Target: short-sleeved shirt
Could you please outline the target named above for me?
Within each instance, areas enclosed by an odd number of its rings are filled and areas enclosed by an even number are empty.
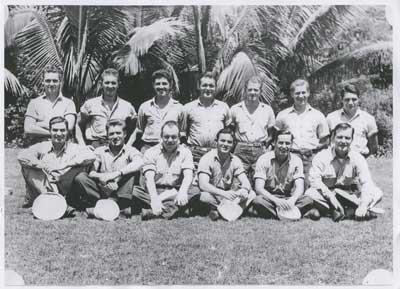
[[[369,154],[368,142],[368,138],[377,133],[378,131],[377,125],[375,119],[372,115],[365,111],[358,109],[354,116],[350,118],[347,116],[343,109],[340,109],[328,114],[327,119],[330,130],[331,131],[335,128],[337,124],[342,123],[349,123],[354,129],[354,137],[351,146],[352,149],[357,151],[363,154]]]
[[[137,123],[137,130],[142,133],[143,133],[142,140],[146,142],[160,142],[161,138],[161,128],[164,123],[171,120],[175,121],[178,123],[180,131],[183,132],[184,128],[183,129],[184,116],[183,105],[176,100],[171,98],[166,106],[162,109],[157,105],[154,98],[153,98],[143,103],[139,108]]]
[[[96,160],[94,163],[94,170],[100,173],[112,172],[120,170],[125,167],[129,164],[133,162],[141,161],[143,159],[143,155],[139,151],[133,147],[124,145],[120,151],[116,156],[111,152],[109,146],[98,147],[94,152],[96,156]]]
[[[210,183],[216,187],[224,190],[228,190],[232,189],[233,180],[241,174],[245,173],[241,160],[236,156],[232,154],[230,156],[225,162],[224,164],[221,164],[218,154],[217,149],[213,149],[207,153],[200,159],[198,169],[198,174],[204,173],[210,176]]]
[[[289,153],[288,158],[280,165],[276,159],[274,150],[264,154],[257,160],[255,172],[254,179],[259,178],[265,181],[265,189],[272,194],[287,196],[291,195],[295,180],[300,178],[304,179],[303,166],[302,160],[295,154]]]
[[[177,188],[181,185],[183,178],[183,171],[187,169],[194,170],[193,158],[191,152],[186,148],[182,145],[179,145],[176,151],[169,153],[163,149],[162,144],[157,144],[147,150],[144,154],[144,159],[143,174],[147,171],[151,170],[155,172],[155,182],[156,186],[160,186],[173,187]]]
[[[60,94],[53,103],[49,100],[47,96],[45,95],[40,96],[30,101],[26,110],[25,117],[30,117],[38,121],[42,121],[48,124],[51,118],[59,116],[66,117],[64,116],[71,115],[76,116],[76,110],[74,102],[70,99],[65,97]]]
[[[373,185],[375,189],[375,185],[373,181],[365,158],[359,153],[355,151],[350,151],[347,157],[343,159],[337,157],[333,146],[323,150],[316,154],[312,162],[312,165],[310,171],[310,183],[311,187],[325,191],[329,189],[338,188],[349,190],[356,184],[359,189],[361,186],[361,191],[369,191]]]
[[[121,119],[125,120],[130,119],[134,119],[136,116],[136,112],[134,108],[131,103],[118,97],[116,101],[111,110],[109,108],[104,102],[103,97],[99,96],[88,100],[82,105],[80,112],[83,118],[87,118],[88,122],[86,125],[85,134],[87,139],[92,141],[95,140],[106,139],[106,126],[107,122],[111,119]]]
[[[304,149],[315,149],[319,144],[319,139],[320,139],[329,135],[329,130],[327,122],[323,114],[309,105],[308,105],[303,113],[298,113],[293,106],[283,110],[277,115],[276,122],[276,127],[281,130],[289,130],[293,134],[294,138],[292,147],[297,150]]]
[[[18,160],[22,165],[26,165],[31,167],[35,167],[39,164],[46,164],[51,167],[62,167],[66,164],[70,164],[72,162],[77,166],[81,164],[89,164],[95,160],[95,154],[87,148],[87,147],[70,142],[66,142],[63,148],[59,152],[55,152],[51,141],[46,141],[33,145],[28,148],[21,151],[18,156]]]
[[[209,106],[204,106],[198,99],[189,103],[184,106],[186,131],[189,131],[188,140],[188,144],[203,147],[215,147],[215,141],[216,135],[224,126],[228,126],[231,121],[229,109],[228,105],[222,101],[216,100]]]
[[[231,107],[232,123],[236,126],[235,135],[237,140],[241,142],[253,143],[258,142],[262,142],[268,139],[268,129],[275,125],[275,117],[274,113],[272,109],[268,104],[260,103],[256,110],[251,114],[249,112],[246,106],[244,101],[243,101]]]

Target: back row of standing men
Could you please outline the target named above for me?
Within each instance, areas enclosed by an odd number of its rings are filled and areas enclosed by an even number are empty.
[[[119,76],[115,69],[107,69],[102,76],[103,95],[88,100],[83,104],[77,117],[74,103],[69,99],[62,96],[60,92],[61,76],[58,70],[50,69],[44,72],[44,84],[45,94],[31,101],[26,112],[25,125],[25,133],[41,140],[50,138],[49,120],[55,116],[63,116],[68,122],[68,126],[71,132],[76,131],[75,138],[79,144],[85,144],[96,148],[109,143],[106,126],[112,118],[125,120],[128,128],[136,125],[126,144],[129,148],[138,140],[142,141],[141,149],[142,153],[161,142],[161,127],[168,121],[174,121],[178,124],[180,141],[187,145],[192,154],[196,167],[201,157],[212,150],[216,145],[216,134],[225,127],[232,126],[237,143],[233,154],[239,157],[249,178],[253,179],[257,160],[271,147],[273,130],[289,131],[292,136],[291,152],[297,155],[303,161],[306,184],[308,181],[308,175],[314,155],[329,145],[330,132],[340,123],[350,123],[355,132],[351,139],[352,151],[358,152],[366,157],[376,152],[377,144],[377,127],[374,117],[358,108],[360,93],[354,85],[348,85],[342,90],[343,109],[332,112],[326,118],[322,113],[308,104],[310,93],[308,81],[298,79],[289,88],[295,105],[280,112],[275,119],[275,114],[270,106],[259,101],[263,82],[257,77],[252,77],[246,84],[243,100],[229,109],[228,104],[215,99],[216,80],[211,73],[204,74],[198,82],[199,98],[184,106],[171,97],[172,79],[168,71],[160,70],[153,73],[152,82],[156,96],[141,105],[137,115],[133,106],[128,102],[118,97]],[[27,199],[27,204],[33,201]],[[286,175],[290,169],[286,168]],[[334,172],[337,176],[340,172]]]

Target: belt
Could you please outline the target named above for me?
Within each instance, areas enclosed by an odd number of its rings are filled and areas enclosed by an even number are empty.
[[[316,153],[320,151],[322,149],[312,149],[305,151],[307,152],[303,152],[300,150],[294,149],[290,149],[291,152],[294,153],[302,155],[308,154],[306,153],[309,152]]]
[[[174,189],[179,190],[179,187],[177,187],[166,185],[156,185],[156,189]]]
[[[265,143],[263,142],[256,142],[252,143],[244,142],[238,142],[238,144],[239,144],[251,147],[261,147],[265,146]]]
[[[333,190],[337,188],[338,189],[340,189],[348,191],[357,191],[358,189],[358,185],[356,184],[353,184],[349,185],[333,185],[335,186],[328,188],[331,190]]]

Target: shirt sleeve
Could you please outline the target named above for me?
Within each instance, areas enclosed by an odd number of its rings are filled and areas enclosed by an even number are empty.
[[[211,177],[212,175],[211,167],[210,162],[211,161],[207,154],[202,157],[201,158],[199,162],[198,169],[198,174],[203,173],[205,173]]]
[[[76,115],[76,109],[75,105],[73,101],[69,99],[67,99],[68,103],[65,111],[64,116],[71,114]]]
[[[324,155],[323,154],[323,150],[322,153],[318,153],[314,158],[312,162],[312,165],[309,172],[309,178],[310,186],[315,189],[320,190],[323,192],[329,191],[329,189],[323,182],[323,172],[325,167],[323,159]]]
[[[228,106],[228,105],[225,104],[224,120],[224,124],[225,126],[229,126],[232,123],[233,119],[231,112]]]
[[[130,105],[130,111],[129,118],[134,119],[137,117],[137,114],[135,109],[131,103]]]
[[[183,105],[180,105],[180,111],[178,117],[178,124],[181,137],[182,135],[186,135],[185,128],[186,130],[185,118],[185,114]]]
[[[143,169],[143,173],[149,170],[156,171],[156,159],[154,155],[154,150],[150,149],[144,153],[144,158],[143,156],[144,162]]]
[[[139,132],[143,133],[146,125],[146,121],[144,111],[143,105],[145,104],[142,104],[139,108],[139,110],[137,116],[137,120],[136,127]]]
[[[268,123],[268,128],[275,126],[275,115],[271,107],[268,107],[269,112]]]
[[[238,158],[234,158],[232,162],[233,167],[234,165],[233,175],[236,177],[243,173],[245,173],[245,172],[242,161]]]
[[[96,149],[94,152],[95,156],[95,159],[92,165],[93,170],[97,172],[99,172],[101,166],[102,160],[101,156],[101,152]]]
[[[284,120],[284,114],[282,110],[281,112],[279,112],[276,118],[275,125],[276,128],[280,130],[284,130],[286,127]]]
[[[367,129],[368,137],[370,137],[375,134],[378,133],[378,129],[375,118],[371,115],[368,122],[367,123]]]
[[[35,104],[34,100],[31,100],[28,105],[27,108],[25,115],[25,117],[31,117],[35,119],[36,121],[37,119],[37,113]]]
[[[183,169],[181,170],[187,169],[194,170],[194,166],[192,153],[188,150],[183,150],[185,151],[184,156],[181,167]]]
[[[360,156],[362,155],[357,154],[354,158],[356,169],[357,174],[361,188],[361,193],[371,191],[371,189],[375,188],[375,185],[372,179],[372,177],[369,170],[367,162],[364,157]]]
[[[325,117],[322,113],[320,113],[319,120],[318,129],[317,127],[318,133],[318,138],[320,139],[325,137],[329,135],[330,134],[329,127],[327,121]]]
[[[96,156],[93,151],[91,151],[88,147],[80,145],[76,145],[74,149],[72,150],[70,158],[70,162],[71,166],[73,166],[88,165],[92,163],[96,160]]]
[[[267,161],[264,157],[260,157],[257,161],[256,164],[254,176],[254,179],[259,178],[263,180],[266,180],[267,178],[267,168],[266,163],[267,165]]]
[[[42,143],[38,143],[28,148],[24,149],[19,153],[17,158],[21,166],[34,167],[36,167],[40,165],[40,160],[42,155],[41,150]]]
[[[294,160],[293,171],[293,180],[300,178],[304,179],[305,178],[304,174],[303,163],[301,159],[292,156]]]

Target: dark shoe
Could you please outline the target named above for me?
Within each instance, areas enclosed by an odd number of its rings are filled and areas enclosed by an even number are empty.
[[[87,218],[91,219],[95,218],[94,212],[94,208],[86,208],[85,212],[87,217]]]
[[[75,217],[76,210],[72,207],[68,206],[64,214],[63,218],[70,218]]]
[[[209,218],[213,221],[214,221],[218,220],[220,216],[219,215],[218,211],[214,210],[211,210],[209,213]]]
[[[152,209],[142,209],[141,216],[141,220],[144,221],[152,219],[157,217],[158,216],[154,215]]]
[[[332,220],[335,222],[338,222],[344,219],[345,215],[340,212],[341,211],[336,210],[332,210],[331,213]]]
[[[314,221],[318,221],[319,220],[321,216],[319,211],[317,210],[319,209],[314,208],[312,209],[311,209],[307,212],[305,213],[303,217],[306,218],[308,218]]]

